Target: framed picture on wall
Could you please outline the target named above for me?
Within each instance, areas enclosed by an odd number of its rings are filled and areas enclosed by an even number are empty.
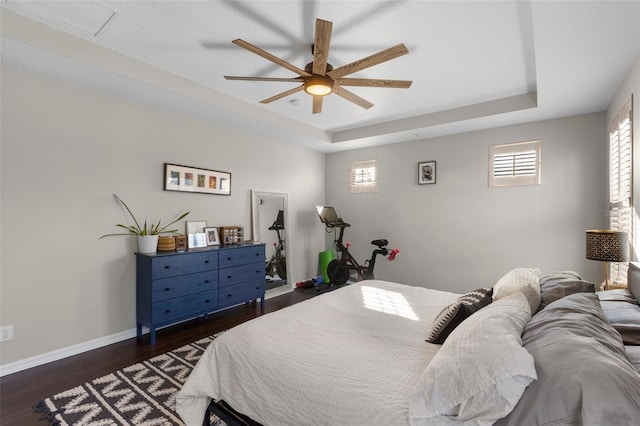
[[[418,182],[420,185],[425,184],[436,184],[436,161],[427,161],[425,162],[420,162],[418,165]]]
[[[166,163],[164,165],[164,190],[169,191],[195,192],[200,193],[223,195],[231,195],[231,173],[227,172],[192,167]]]

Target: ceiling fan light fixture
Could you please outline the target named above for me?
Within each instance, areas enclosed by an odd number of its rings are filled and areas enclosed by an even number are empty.
[[[313,75],[313,76],[306,78],[304,82],[304,88],[305,92],[311,95],[318,96],[325,96],[333,92],[333,81],[330,77],[326,76],[317,75]]]

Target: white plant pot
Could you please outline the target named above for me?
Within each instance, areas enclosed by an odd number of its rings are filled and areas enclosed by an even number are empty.
[[[149,235],[145,236],[137,236],[138,243],[139,253],[146,253],[144,254],[152,253],[156,253],[158,245],[158,235]]]

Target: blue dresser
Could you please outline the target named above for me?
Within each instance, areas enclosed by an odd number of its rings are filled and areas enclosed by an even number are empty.
[[[246,302],[261,299],[261,306],[264,307],[265,287],[265,244],[241,244],[231,246],[213,247],[176,252],[149,254],[136,253],[136,302],[137,336],[141,338],[143,325],[150,329],[150,344],[155,345],[156,329],[165,326],[200,316]]]

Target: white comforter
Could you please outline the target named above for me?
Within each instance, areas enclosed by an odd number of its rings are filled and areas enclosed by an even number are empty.
[[[209,346],[177,397],[177,411],[187,425],[201,425],[210,399],[226,401],[236,410],[265,425],[407,425],[410,398],[423,371],[441,346],[425,343],[428,326],[442,308],[453,301],[458,294],[374,280],[353,284],[242,324],[224,333]]]

